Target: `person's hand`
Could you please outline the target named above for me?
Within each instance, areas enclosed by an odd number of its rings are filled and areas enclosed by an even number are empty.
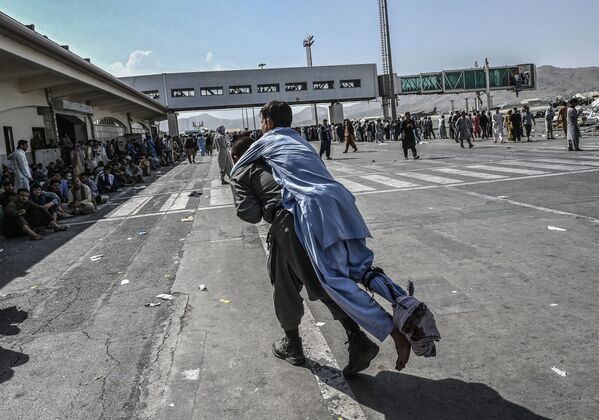
[[[18,211],[17,214],[19,216],[25,215],[26,211],[23,209],[22,209]]]
[[[407,339],[398,329],[394,328],[391,333],[391,336],[394,341],[396,350],[398,356],[395,367],[397,371],[401,371],[407,365],[409,358],[411,349],[411,345]]]
[[[48,209],[50,208],[55,204],[51,202],[50,203],[46,203],[43,207],[43,208]]]

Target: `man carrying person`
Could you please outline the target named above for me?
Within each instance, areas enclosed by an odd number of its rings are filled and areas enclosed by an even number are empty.
[[[323,123],[319,126],[318,135],[320,142],[320,153],[319,153],[321,160],[324,153],[327,160],[331,159],[332,130],[329,124],[327,119],[323,119]]]
[[[285,337],[273,345],[273,354],[293,364],[302,364],[304,360],[301,338],[297,329],[302,313],[301,298],[297,296],[302,283],[326,301],[327,297],[339,307],[339,312],[328,306],[349,332],[350,343],[355,332],[354,350],[349,351],[359,356],[350,356],[350,364],[344,370],[346,374],[354,374],[366,368],[379,350],[363,338],[343,315],[343,313],[382,342],[390,334],[394,341],[398,357],[395,368],[402,370],[408,361],[411,346],[415,354],[430,357],[436,354],[434,342],[440,339],[432,314],[424,304],[391,281],[380,268],[372,266],[374,255],[366,245],[366,239],[370,234],[350,192],[340,183],[334,180],[313,148],[291,127],[292,111],[287,103],[273,100],[261,109],[262,138],[252,144],[247,151],[234,150],[235,165],[232,174],[236,211],[241,215],[249,208],[253,208],[251,221],[255,223],[264,215],[273,222],[269,233],[271,280],[275,285],[275,302],[277,298],[277,282],[286,283],[285,290],[293,295],[285,295],[289,302],[294,301],[294,309],[282,303],[277,314],[285,331]],[[389,315],[358,283],[393,303],[393,316]],[[273,191],[274,185],[265,177],[266,169],[258,169],[262,162],[271,172],[273,180],[283,191]]]

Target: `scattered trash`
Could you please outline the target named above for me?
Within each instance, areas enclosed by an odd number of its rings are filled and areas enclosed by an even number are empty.
[[[207,290],[207,286],[204,284],[200,284],[198,287],[200,291],[205,291]]]
[[[190,222],[194,220],[194,216],[189,216],[180,220],[183,222]]]
[[[552,371],[559,375],[566,378],[567,374],[565,371],[561,370],[555,366],[551,368]]]
[[[171,278],[171,275],[169,274],[167,274],[163,277],[167,278]]]
[[[314,324],[318,327],[324,326],[326,324],[323,322],[317,322]]]
[[[179,264],[179,261],[174,261],[174,264],[177,265]]]
[[[102,378],[104,376],[100,374],[99,376],[98,374],[98,376],[94,378],[94,380],[98,380]]]
[[[452,293],[455,294],[458,292],[456,290],[452,290]]]
[[[145,186],[138,186],[133,188],[136,190],[139,190],[144,189],[147,187]]]
[[[174,403],[170,403],[172,404],[169,404],[169,407],[174,407]]]
[[[372,159],[372,163],[375,163],[377,161],[373,160]]]
[[[143,231],[139,231],[138,234],[140,236],[146,235],[146,232],[142,230]]]
[[[31,289],[37,289],[38,286],[36,285],[34,285],[29,288]]]
[[[31,269],[27,269],[23,272],[26,274],[27,274],[31,273]]]
[[[164,300],[171,301],[175,298],[172,295],[168,294],[160,294],[155,297]]]
[[[204,194],[202,192],[192,191],[189,195],[189,197],[199,197]]]
[[[496,197],[499,199],[508,199],[509,197],[510,196],[505,196],[501,195]]]
[[[118,274],[124,274],[124,271],[120,271],[118,272],[116,273]]]
[[[557,227],[553,226],[547,226],[548,230],[557,231],[566,231],[567,229]]]
[[[394,158],[393,163],[397,162],[396,158],[395,160]]]
[[[199,378],[200,369],[192,369],[190,370],[184,370],[183,375],[184,373],[184,379],[189,380],[198,380]]]
[[[154,302],[149,302],[144,305],[146,307],[156,307],[161,305],[161,303],[160,302],[152,303]]]
[[[127,240],[132,240],[132,237],[128,237]]]
[[[218,301],[224,304],[230,304],[231,302],[230,300],[226,299],[221,299]]]
[[[100,260],[103,256],[103,254],[98,254],[100,255],[95,255],[90,257],[90,260],[94,262]]]
[[[129,283],[129,280],[127,279],[123,279],[120,284],[123,285],[125,285]]]
[[[181,238],[181,239],[178,240],[180,241],[185,241],[185,238]]]
[[[555,303],[553,303],[548,306],[552,307],[556,307],[559,305]]]

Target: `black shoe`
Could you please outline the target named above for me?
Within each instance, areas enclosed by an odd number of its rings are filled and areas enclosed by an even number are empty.
[[[469,148],[473,148],[475,146],[473,144],[469,144]]]
[[[364,332],[359,330],[354,332],[349,333],[348,337],[349,349],[349,358],[348,365],[343,370],[343,375],[347,377],[352,376],[368,368],[371,362],[377,355],[380,347],[369,339]]]
[[[577,151],[583,151],[583,149],[577,148],[573,150]]]
[[[568,151],[574,151],[574,150],[571,146],[570,148],[569,146]]]
[[[303,351],[301,338],[297,340],[293,340],[288,338],[289,337],[285,337],[273,344],[272,348],[273,354],[277,357],[286,361],[291,364],[296,366],[305,364],[305,357]]]
[[[230,183],[224,180],[222,180],[221,183],[221,185],[229,185]]]
[[[417,156],[414,157],[414,160],[416,160],[420,158],[421,157],[417,155]]]

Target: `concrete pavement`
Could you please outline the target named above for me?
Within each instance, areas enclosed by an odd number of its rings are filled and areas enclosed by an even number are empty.
[[[271,356],[270,344],[281,336],[273,311],[263,239],[268,226],[245,224],[234,216],[229,189],[219,186],[215,159],[173,168],[145,189],[128,192],[94,222],[84,220],[64,236],[51,235],[40,244],[23,241],[0,241],[2,282],[0,308],[20,307],[28,318],[3,327],[0,393],[4,398],[0,418],[16,418],[314,418],[592,418],[599,407],[597,378],[597,272],[599,140],[584,138],[585,153],[567,153],[561,141],[541,141],[525,144],[477,142],[474,149],[464,150],[451,141],[431,141],[418,146],[422,160],[404,160],[398,143],[358,144],[361,152],[344,155],[336,144],[329,170],[352,190],[374,237],[369,243],[376,253],[376,263],[401,284],[413,279],[417,294],[434,310],[443,337],[435,360],[412,357],[406,370],[395,373],[392,343],[383,342],[381,354],[364,374],[346,382],[337,370],[347,362],[346,336],[320,302],[308,302],[302,332],[310,362],[306,368],[293,367]],[[171,293],[174,299],[152,308],[143,306],[160,293]],[[193,189],[205,192],[201,198],[184,198]],[[93,255],[103,255],[99,262],[90,261]],[[193,214],[193,222],[180,221]]]

